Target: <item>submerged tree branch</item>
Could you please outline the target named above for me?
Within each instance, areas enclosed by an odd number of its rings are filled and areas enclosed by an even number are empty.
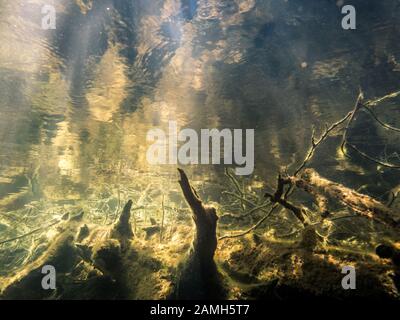
[[[224,191],[223,193],[231,196],[236,198],[237,199],[247,203],[247,204],[252,206],[254,208],[250,210],[252,210],[257,207],[259,207],[261,211],[267,212],[267,210],[262,209],[264,206],[264,204],[258,205],[252,201],[245,198],[235,193],[227,191]]]
[[[270,216],[275,210],[279,205],[277,204],[275,204],[264,217],[259,220],[258,222],[248,229],[246,231],[231,235],[226,235],[219,238],[219,240],[221,240],[231,238],[236,238],[244,236],[255,230],[262,225],[262,223],[270,217]]]
[[[290,184],[290,180],[285,179],[284,180],[280,174],[278,175],[277,188],[275,194],[265,193],[265,197],[270,199],[271,202],[279,204],[285,208],[291,211],[301,223],[305,226],[307,225],[307,221],[306,223],[303,213],[303,210],[299,207],[296,206],[284,198],[282,198],[284,192],[284,188],[286,184]]]
[[[56,225],[60,223],[62,221],[58,220],[53,220],[49,225],[35,229],[29,232],[22,235],[18,236],[8,239],[1,241],[0,240],[0,245],[18,240],[26,237],[51,227]]]
[[[315,171],[311,169],[307,169],[301,177],[291,177],[289,178],[296,187],[300,188],[311,194],[325,194],[353,210],[357,214],[396,228],[400,226],[400,217],[395,211],[369,196],[357,192],[338,183],[334,182],[322,177]]]
[[[366,109],[375,120],[383,127],[389,130],[396,131],[396,132],[400,132],[400,128],[394,127],[380,120],[374,111],[366,105],[363,105],[364,109]]]
[[[370,156],[356,147],[356,146],[347,141],[348,132],[353,122],[358,111],[362,109],[366,109],[378,123],[383,127],[387,129],[400,132],[400,129],[391,126],[381,121],[369,107],[375,105],[380,102],[388,98],[392,98],[398,96],[399,92],[394,93],[381,98],[374,101],[363,102],[364,97],[361,91],[360,92],[350,118],[344,130],[341,146],[341,151],[345,156],[350,158],[346,150],[346,146],[348,146],[362,157],[377,164],[387,168],[394,169],[400,169],[400,165],[397,165],[382,161]]]
[[[399,96],[400,96],[400,91],[396,91],[396,92],[391,93],[379,98],[375,100],[371,100],[366,102],[366,105],[369,106],[375,106],[384,101],[389,99],[393,99]]]
[[[293,212],[300,221],[304,224],[304,217],[301,209],[291,203],[287,200],[293,192],[298,176],[307,166],[312,159],[317,148],[326,140],[330,133],[345,123],[343,131],[342,141],[340,147],[344,155],[350,158],[346,151],[346,145],[366,159],[387,168],[396,169],[400,169],[400,165],[391,164],[374,158],[362,151],[352,144],[348,142],[348,132],[359,110],[365,108],[380,125],[385,128],[393,131],[400,132],[400,129],[389,125],[380,120],[370,108],[387,99],[391,99],[400,96],[400,91],[385,96],[376,100],[363,102],[364,98],[363,93],[361,89],[355,103],[353,110],[348,113],[342,118],[329,126],[327,126],[321,135],[317,140],[313,129],[311,140],[311,145],[303,161],[293,174],[291,180],[290,187],[284,192],[284,184],[279,174],[277,188],[275,194],[266,193],[266,197],[274,204],[270,211],[260,220],[254,225],[245,231],[235,235],[229,235],[221,237],[220,239],[232,238],[244,236],[259,227],[272,213],[276,208],[280,205]],[[359,214],[364,215],[381,222],[397,227],[399,222],[392,219],[388,213],[389,208],[371,198],[369,200],[369,204],[372,208],[365,203],[357,203],[347,202],[343,200],[347,197],[343,194],[341,199],[347,206],[351,208]],[[316,191],[308,185],[303,184],[303,188],[314,196],[317,202],[322,218],[325,218],[329,213],[327,208],[328,200],[324,195]],[[354,191],[338,184],[335,184],[347,192],[352,192],[358,195],[354,198],[362,199],[364,195],[358,194]],[[378,214],[374,211],[378,208],[384,211],[378,211]],[[235,194],[231,194],[238,198],[242,198]],[[384,209],[380,205],[385,207]]]
[[[400,165],[396,165],[386,162],[379,160],[370,156],[364,152],[360,150],[354,145],[348,142],[346,142],[346,145],[359,154],[359,155],[368,160],[384,167],[392,169],[400,169]],[[345,151],[344,153],[346,155],[347,155]]]
[[[347,140],[348,132],[354,120],[357,113],[362,107],[362,101],[364,97],[362,92],[360,89],[360,92],[357,98],[353,111],[350,112],[351,115],[348,121],[344,130],[343,136],[342,138],[341,149],[344,155],[348,156],[345,150],[345,145],[347,144]]]
[[[349,112],[348,114],[336,122],[331,125],[332,126],[327,127],[318,140],[315,139],[315,133],[313,132],[311,140],[311,146],[305,158],[302,163],[296,170],[293,175],[296,176],[303,170],[312,158],[316,150],[322,142],[324,142],[331,132],[337,128],[341,125],[353,115],[353,112]]]

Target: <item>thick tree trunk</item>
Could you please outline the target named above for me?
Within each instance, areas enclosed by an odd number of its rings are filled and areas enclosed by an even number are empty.
[[[186,262],[178,276],[177,286],[172,298],[181,299],[223,299],[225,291],[222,284],[221,277],[217,270],[214,260],[214,256],[217,245],[216,227],[218,219],[215,208],[204,206],[195,190],[191,185],[184,171],[179,168],[180,179],[179,183],[185,198],[192,211],[196,229],[196,233],[193,243],[193,247]]]
[[[198,255],[204,263],[212,263],[217,244],[216,230],[218,218],[214,207],[205,207],[194,189],[190,184],[184,171],[178,168],[180,175],[180,179],[179,183],[183,192],[185,198],[193,213],[193,217],[196,227],[196,234],[193,246],[194,246],[194,253]]]
[[[367,195],[362,194],[355,191],[340,184],[321,177],[317,172],[311,169],[306,169],[300,178],[294,177],[290,177],[288,178],[291,183],[311,194],[314,196],[321,195],[325,195],[338,201],[344,205],[352,209],[356,213],[392,227],[399,227],[400,223],[400,213],[386,206],[380,202]]]

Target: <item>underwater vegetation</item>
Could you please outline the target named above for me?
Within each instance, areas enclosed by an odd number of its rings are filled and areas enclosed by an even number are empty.
[[[393,169],[397,165],[382,159],[376,159],[361,151],[349,141],[348,133],[360,110],[367,109],[378,125],[389,131],[399,131],[399,129],[382,122],[371,108],[378,102],[396,97],[399,93],[388,95],[376,101],[367,101],[360,92],[353,110],[340,120],[326,127],[320,134],[313,133],[310,147],[303,162],[292,174],[286,171],[278,174],[275,192],[258,195],[253,189],[246,189],[228,168],[225,174],[233,189],[224,191],[230,200],[223,204],[204,204],[184,170],[178,168],[180,188],[186,203],[173,222],[166,220],[165,196],[162,194],[161,219],[150,218],[150,226],[139,227],[135,212],[141,208],[134,208],[132,199],[117,211],[111,222],[101,225],[88,222],[84,212],[67,213],[30,232],[1,241],[3,258],[10,259],[18,246],[7,246],[37,234],[43,234],[32,239],[30,250],[11,274],[3,275],[1,279],[1,298],[6,299],[246,299],[289,300],[294,299],[349,300],[356,299],[399,300],[400,244],[398,238],[400,215],[395,193],[391,194],[386,203],[321,176],[309,165],[318,149],[335,133],[342,136],[339,148],[347,157],[350,149],[369,161]],[[57,270],[57,286],[51,290],[39,290],[38,286],[42,280],[42,266],[51,265]],[[357,290],[343,290],[342,268],[350,266],[357,270]],[[263,231],[274,213],[277,223],[290,225],[293,230],[287,234],[276,234],[275,230]],[[354,228],[360,239],[340,238],[339,231],[343,226]],[[261,213],[261,218],[244,231],[230,232],[232,227],[241,228],[255,220],[256,213]],[[238,213],[225,213],[230,209],[236,205]],[[370,234],[365,233],[369,226],[374,231]],[[38,241],[44,246],[39,250]],[[300,198],[292,197],[299,192]],[[216,228],[219,220],[221,228]]]
[[[348,1],[198,0],[55,0],[56,29],[43,30],[41,26],[43,0],[0,1],[0,299],[130,299],[134,300],[237,299],[281,301],[294,300],[400,300],[400,127],[400,63],[400,7],[398,1],[352,0],[357,13],[357,29],[343,30],[341,8]],[[153,129],[165,132],[162,140],[172,142],[163,149],[164,154],[178,153],[168,162],[149,163],[147,133]],[[202,131],[221,130],[228,129],[231,142],[251,140],[254,157],[241,145],[218,145],[201,155],[209,140],[202,144]],[[184,148],[174,150],[184,127],[195,136],[189,155]],[[250,175],[236,175],[246,159]],[[222,164],[222,150],[228,150],[229,165]],[[181,153],[187,164],[178,165],[175,157]],[[218,156],[210,162],[207,154],[215,149]],[[154,150],[161,146],[156,138]]]

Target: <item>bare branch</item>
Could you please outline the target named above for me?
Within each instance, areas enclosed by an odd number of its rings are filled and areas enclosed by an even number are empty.
[[[400,132],[400,128],[397,128],[385,123],[378,118],[378,117],[372,109],[365,105],[364,104],[364,109],[366,109],[377,122],[383,127],[389,130],[396,131],[396,132]]]
[[[384,162],[380,160],[374,158],[370,156],[364,152],[360,150],[355,146],[352,144],[348,142],[346,142],[346,145],[356,152],[361,156],[364,158],[373,162],[384,167],[392,169],[400,169],[400,165],[396,165],[388,163],[389,162]],[[344,151],[344,154],[347,155],[346,151]]]
[[[231,235],[226,235],[219,238],[219,240],[222,240],[230,238],[236,238],[244,236],[255,230],[262,225],[265,220],[267,220],[279,205],[277,204],[275,204],[263,218],[262,218],[254,225],[247,230],[243,232],[237,234]]]
[[[341,125],[353,115],[353,112],[349,112],[348,114],[341,119],[331,125],[331,126],[327,127],[320,137],[320,138],[316,140],[314,133],[314,131],[311,140],[312,140],[312,144],[305,158],[302,163],[296,170],[293,175],[296,176],[305,168],[308,163],[312,158],[315,152],[315,151],[318,147],[329,135],[329,134]]]
[[[272,203],[277,203],[289,210],[299,219],[301,223],[305,226],[308,224],[305,220],[302,209],[289,202],[289,201],[283,198],[282,198],[284,191],[284,187],[286,184],[290,184],[290,180],[283,179],[281,175],[279,174],[278,178],[277,187],[275,194],[265,193],[265,197],[269,198]]]
[[[352,112],[350,112],[351,115],[347,124],[344,130],[343,136],[342,138],[341,149],[344,155],[345,155],[348,157],[350,157],[346,154],[345,147],[346,143],[347,145],[347,138],[348,132],[353,121],[354,121],[356,114],[360,109],[362,106],[363,94],[361,90],[356,101],[354,108]]]

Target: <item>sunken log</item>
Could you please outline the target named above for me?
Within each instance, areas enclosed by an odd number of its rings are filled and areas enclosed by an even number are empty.
[[[180,176],[179,182],[185,199],[192,211],[192,216],[196,230],[193,244],[188,257],[184,264],[181,266],[174,292],[171,297],[174,299],[223,299],[225,296],[225,289],[222,282],[222,278],[218,271],[214,260],[214,256],[217,246],[217,238],[216,231],[218,218],[215,208],[204,205],[195,190],[191,185],[186,174],[183,170],[178,169]]]
[[[352,210],[357,214],[395,228],[399,227],[400,223],[400,217],[399,213],[371,197],[367,195],[357,192],[338,183],[334,182],[322,177],[313,169],[308,169],[299,177],[289,177],[288,180],[297,187],[305,191],[314,196],[320,194],[325,195],[338,201]]]

